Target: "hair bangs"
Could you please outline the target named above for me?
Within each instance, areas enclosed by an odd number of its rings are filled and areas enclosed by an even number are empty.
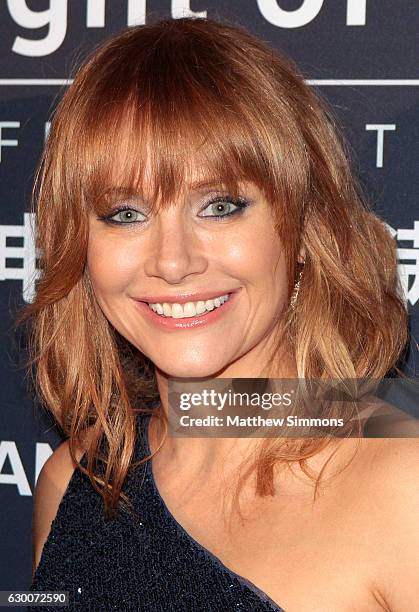
[[[99,110],[93,102],[84,117],[85,130],[88,135],[83,149],[84,167],[89,169],[89,176],[83,181],[86,199],[98,214],[105,214],[110,207],[109,194],[116,193],[143,197],[147,202],[147,208],[153,213],[185,197],[189,190],[206,185],[218,185],[235,197],[239,195],[241,182],[253,182],[265,195],[269,201],[280,201],[279,188],[278,157],[270,139],[266,139],[266,127],[258,116],[260,109],[253,101],[242,96],[226,96],[231,87],[230,77],[217,75],[217,87],[213,87],[215,80],[208,79],[208,68],[201,71],[207,76],[192,75],[183,62],[180,67],[173,63],[172,70],[159,71],[154,63],[148,58],[115,99],[113,90],[106,91],[106,83],[100,82],[100,91],[90,98],[105,101]]]

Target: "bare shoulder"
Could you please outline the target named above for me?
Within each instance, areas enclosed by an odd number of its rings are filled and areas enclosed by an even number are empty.
[[[61,443],[54,451],[44,464],[39,474],[35,487],[32,522],[32,578],[39,563],[44,545],[48,537],[52,523],[57,513],[58,508],[76,467],[71,457],[69,447],[69,440]],[[78,462],[85,451],[82,447],[78,446],[75,454]]]
[[[376,541],[376,550],[380,551],[377,563],[376,586],[389,611],[394,612],[419,609],[419,591],[417,587],[419,560],[419,438],[412,437],[406,438],[397,437],[384,439],[370,439],[366,441],[370,459],[364,467],[371,472],[366,477],[369,491],[368,495],[369,499],[368,506],[371,511]]]

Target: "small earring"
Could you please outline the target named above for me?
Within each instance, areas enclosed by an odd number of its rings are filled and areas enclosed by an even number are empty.
[[[293,311],[295,309],[295,305],[298,295],[300,287],[300,283],[303,273],[305,263],[305,259],[302,263],[301,261],[303,267],[301,269],[299,273],[298,281],[296,283],[294,287],[293,293],[290,299],[290,306]]]

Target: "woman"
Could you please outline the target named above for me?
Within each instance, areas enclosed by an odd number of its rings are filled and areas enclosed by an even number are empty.
[[[408,341],[407,316],[397,279],[395,246],[383,223],[363,203],[331,115],[292,63],[237,26],[187,18],[131,28],[106,42],[87,59],[57,108],[36,183],[37,228],[43,269],[36,296],[22,318],[32,321],[32,349],[38,392],[68,438],[45,463],[36,486],[34,513],[34,574],[31,590],[69,591],[70,610],[244,610],[401,611],[417,609],[418,492],[415,463],[419,455],[416,440],[346,438],[189,438],[167,436],[168,379],[254,378],[380,378],[395,370]]]

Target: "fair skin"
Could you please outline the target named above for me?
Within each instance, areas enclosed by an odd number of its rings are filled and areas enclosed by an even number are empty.
[[[298,468],[275,470],[276,495],[257,499],[253,494],[254,480],[250,479],[240,498],[245,521],[225,521],[225,506],[241,460],[256,450],[259,440],[250,438],[185,438],[169,436],[152,463],[155,482],[170,512],[194,539],[218,557],[227,567],[251,581],[288,612],[409,611],[418,607],[415,570],[417,566],[419,501],[415,461],[419,456],[416,439],[361,440],[358,452],[343,473],[337,474],[352,458],[358,439],[341,440],[308,460],[308,466],[319,472],[334,447],[337,451],[322,476],[325,480],[332,476],[313,505],[312,481]],[[221,222],[201,215],[218,214],[209,203],[215,189],[196,190],[191,184],[186,197],[144,223],[131,222],[145,217],[147,195],[130,201],[130,223],[109,226],[91,212],[87,265],[94,292],[106,317],[123,336],[155,363],[162,408],[167,413],[167,385],[170,377],[258,377],[272,348],[275,320],[287,301],[287,281],[283,247],[274,230],[271,211],[261,192],[252,183],[244,183],[240,194],[252,203],[245,211]],[[240,289],[233,307],[211,324],[203,328],[164,330],[139,312],[133,296],[213,290]],[[279,378],[297,377],[296,366],[285,349],[276,367],[268,375]],[[151,451],[156,450],[159,440],[157,424],[152,418],[149,433]],[[126,219],[126,212],[113,218]]]

